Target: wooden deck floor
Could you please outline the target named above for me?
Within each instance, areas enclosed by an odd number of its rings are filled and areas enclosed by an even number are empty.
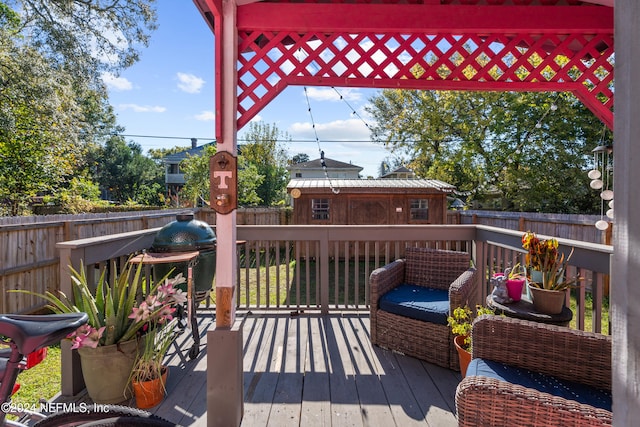
[[[303,313],[293,316],[288,313],[239,313],[238,318],[245,318],[243,333],[244,345],[244,413],[242,426],[305,426],[421,426],[444,427],[458,425],[454,413],[454,392],[461,377],[458,373],[375,347],[369,343],[369,313],[341,313],[326,315]],[[198,312],[200,334],[202,338],[200,355],[194,360],[189,360],[187,355],[192,342],[190,332],[181,335],[169,355],[170,370],[165,400],[153,412],[182,426],[206,426],[206,331],[215,324],[213,313],[205,310]]]

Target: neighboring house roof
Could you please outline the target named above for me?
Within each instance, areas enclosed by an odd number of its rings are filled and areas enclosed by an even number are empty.
[[[392,171],[389,172],[382,176],[382,178],[398,174],[406,174],[408,173],[413,174],[413,171],[403,166],[401,166]]]
[[[178,163],[187,158],[188,157],[196,156],[200,156],[205,147],[217,144],[213,141],[208,143],[176,153],[166,156],[162,159],[166,163]]]
[[[356,170],[359,172],[363,170],[363,168],[359,166],[327,158],[324,158],[327,169],[349,169]],[[319,159],[311,160],[312,161],[297,163],[289,166],[286,168],[290,171],[294,169],[300,170],[323,169],[320,157]]]
[[[436,190],[447,193],[455,191],[455,186],[442,181],[429,179],[292,179],[287,186],[288,191],[295,188],[302,189],[348,189],[369,190],[379,192],[393,190]]]

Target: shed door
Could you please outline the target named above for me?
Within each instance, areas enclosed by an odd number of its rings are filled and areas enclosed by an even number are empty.
[[[383,200],[370,198],[363,198],[361,199],[351,199],[349,203],[349,224],[358,225],[365,225],[369,224],[374,225],[389,224],[389,205],[387,200]]]

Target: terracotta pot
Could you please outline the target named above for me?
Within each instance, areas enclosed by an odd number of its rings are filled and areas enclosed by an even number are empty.
[[[136,401],[136,406],[141,409],[147,409],[156,406],[163,400],[166,391],[165,389],[166,381],[168,374],[168,367],[162,367],[162,374],[161,378],[141,382],[133,381],[132,384]]]
[[[454,339],[454,344],[457,350],[459,358],[459,363],[462,377],[464,378],[466,375],[467,368],[471,360],[471,353],[463,348],[465,336],[456,336]]]
[[[107,404],[121,403],[131,398],[132,394],[129,385],[129,379],[133,365],[138,353],[139,345],[136,339],[121,343],[105,346],[99,346],[95,348],[83,347],[78,349],[81,363],[83,376],[88,395],[94,403]]]
[[[554,314],[560,314],[565,306],[566,294],[566,290],[561,291],[553,290],[541,289],[533,286],[529,286],[533,304],[535,309],[540,313],[553,315]]]

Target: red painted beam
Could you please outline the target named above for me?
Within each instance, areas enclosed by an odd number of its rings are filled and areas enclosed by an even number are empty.
[[[542,34],[584,34],[613,33],[614,19],[613,8],[600,6],[498,6],[387,4],[327,4],[305,3],[269,3],[259,2],[238,7],[237,21],[239,30],[290,31],[301,33],[317,32],[321,33],[348,32],[358,33],[369,32],[377,32],[424,33],[441,32],[507,33],[512,32]]]

